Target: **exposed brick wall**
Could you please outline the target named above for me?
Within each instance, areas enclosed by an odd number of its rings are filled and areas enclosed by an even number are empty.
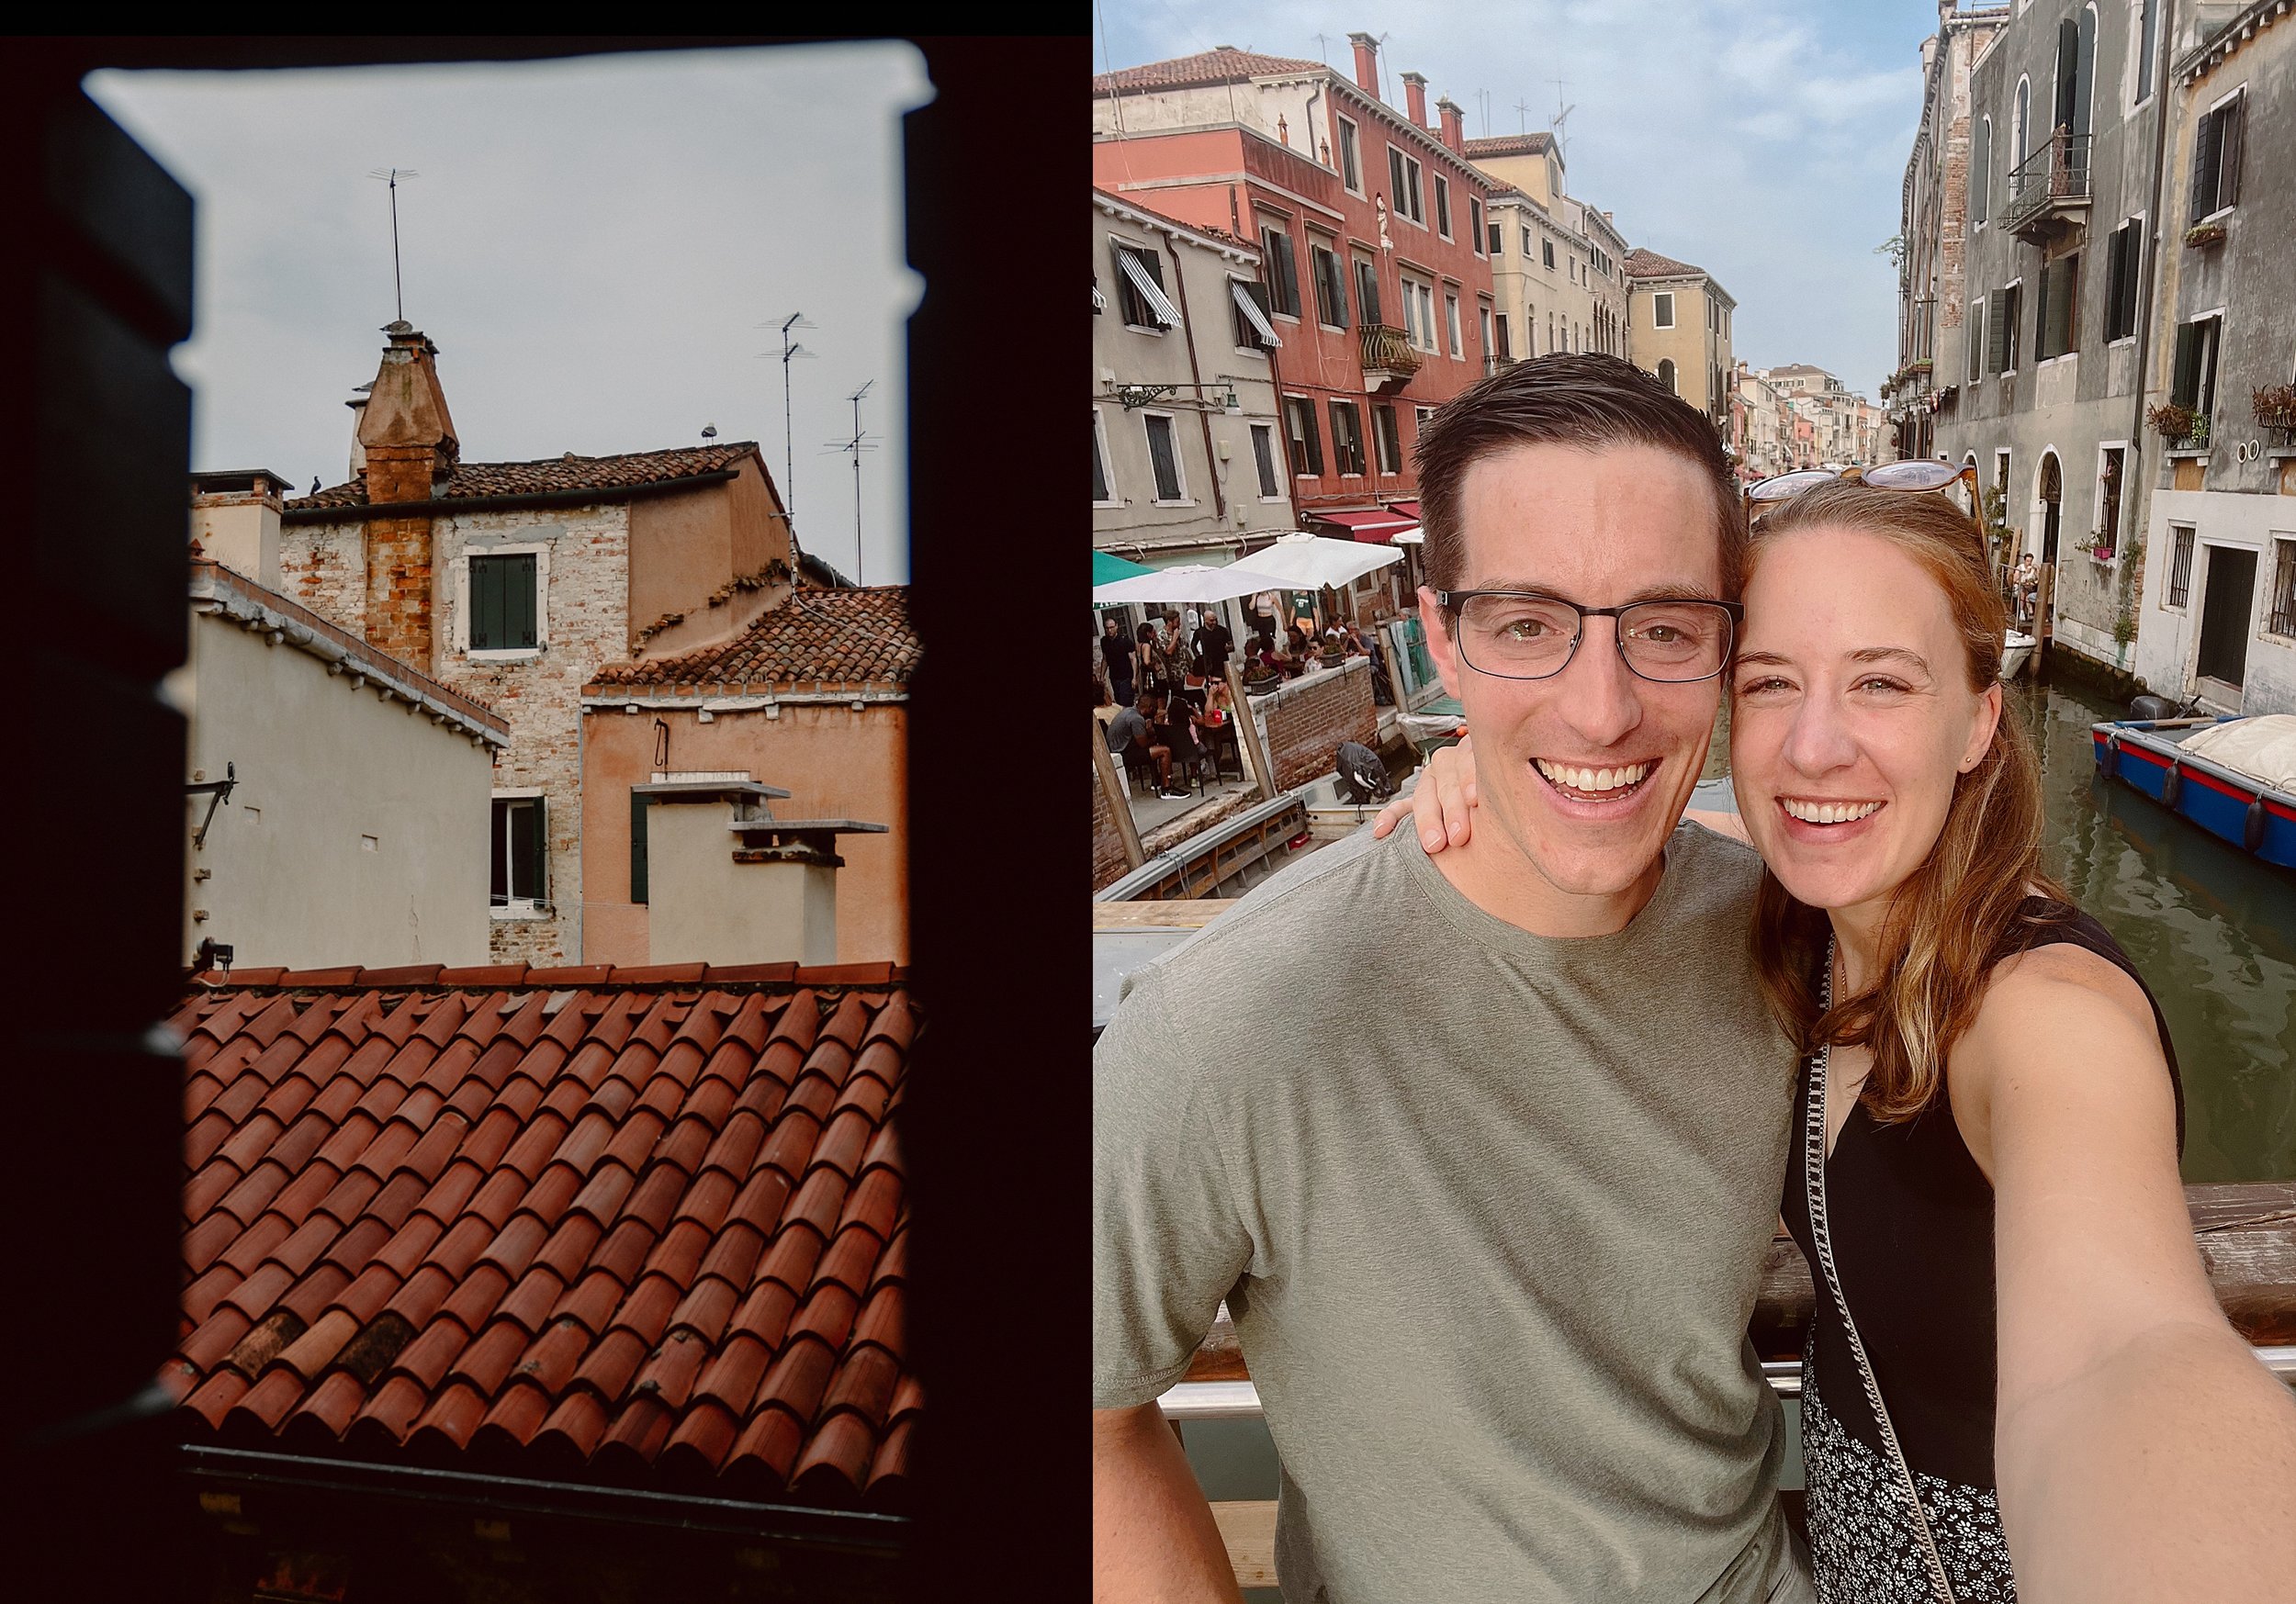
[[[1129,869],[1119,828],[1103,786],[1097,773],[1093,778],[1093,812],[1092,890],[1097,892],[1122,877]]]
[[[1336,746],[1350,738],[1376,749],[1379,743],[1369,662],[1359,660],[1350,663],[1344,671],[1283,689],[1262,715],[1278,791],[1300,786],[1331,770]]]
[[[365,639],[366,577],[362,527],[355,523],[293,523],[283,526],[280,538],[280,587],[282,593]]]
[[[416,667],[428,668],[432,659],[433,587],[433,519],[428,513],[406,518],[377,519],[366,524],[365,545],[367,638],[377,648]],[[434,454],[431,447],[377,446],[368,448],[365,471],[370,499],[377,502],[420,502],[431,498]]]

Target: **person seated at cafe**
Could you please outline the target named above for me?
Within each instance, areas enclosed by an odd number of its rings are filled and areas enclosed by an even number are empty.
[[[1185,776],[1200,765],[1204,753],[1196,730],[1199,715],[1195,704],[1185,697],[1166,698],[1161,716],[1153,727],[1154,737],[1162,744],[1162,748],[1168,753],[1168,768]],[[1168,790],[1166,795],[1190,795],[1184,787],[1176,793]]]
[[[1167,798],[1184,797],[1191,793],[1171,788],[1172,750],[1157,732],[1157,722],[1162,718],[1162,700],[1151,692],[1142,694],[1136,706],[1124,708],[1108,723],[1106,734],[1111,752],[1121,757],[1137,743],[1139,751],[1154,768],[1159,793]]]

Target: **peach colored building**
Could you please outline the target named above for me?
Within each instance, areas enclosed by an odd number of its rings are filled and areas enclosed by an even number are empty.
[[[752,783],[790,792],[771,804],[780,820],[855,820],[887,826],[885,833],[841,835],[836,845],[836,956],[838,962],[908,961],[906,687],[919,654],[905,587],[796,590],[754,620],[732,640],[677,655],[604,666],[582,687],[582,962],[641,966],[651,962],[646,826],[657,786]]]

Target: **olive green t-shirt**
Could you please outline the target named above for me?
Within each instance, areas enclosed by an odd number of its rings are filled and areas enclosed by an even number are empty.
[[[1134,975],[1095,1054],[1095,1408],[1137,1407],[1178,1381],[1225,1299],[1282,1465],[1277,1565],[1286,1598],[1300,1604],[1753,1598],[1771,1567],[1782,1417],[1745,1335],[1777,1212],[1790,1121],[1794,1055],[1759,997],[1746,940],[1760,863],[1747,847],[1686,823],[1673,832],[1654,898],[1621,933],[1576,940],[1536,937],[1480,910],[1443,878],[1408,828],[1378,842],[1364,832],[1285,869],[1214,924]]]

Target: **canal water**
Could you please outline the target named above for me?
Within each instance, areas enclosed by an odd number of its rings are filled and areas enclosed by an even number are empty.
[[[2177,1049],[2188,1105],[2184,1175],[2189,1183],[2296,1180],[2296,875],[2264,864],[2096,771],[2089,732],[2093,723],[2126,716],[2123,707],[2077,681],[2019,679],[2009,688],[2011,711],[2034,735],[2042,759],[2046,826],[2044,866],[2125,949],[2157,997]],[[1704,779],[1717,781],[1728,773],[1727,707],[1710,750]]]

